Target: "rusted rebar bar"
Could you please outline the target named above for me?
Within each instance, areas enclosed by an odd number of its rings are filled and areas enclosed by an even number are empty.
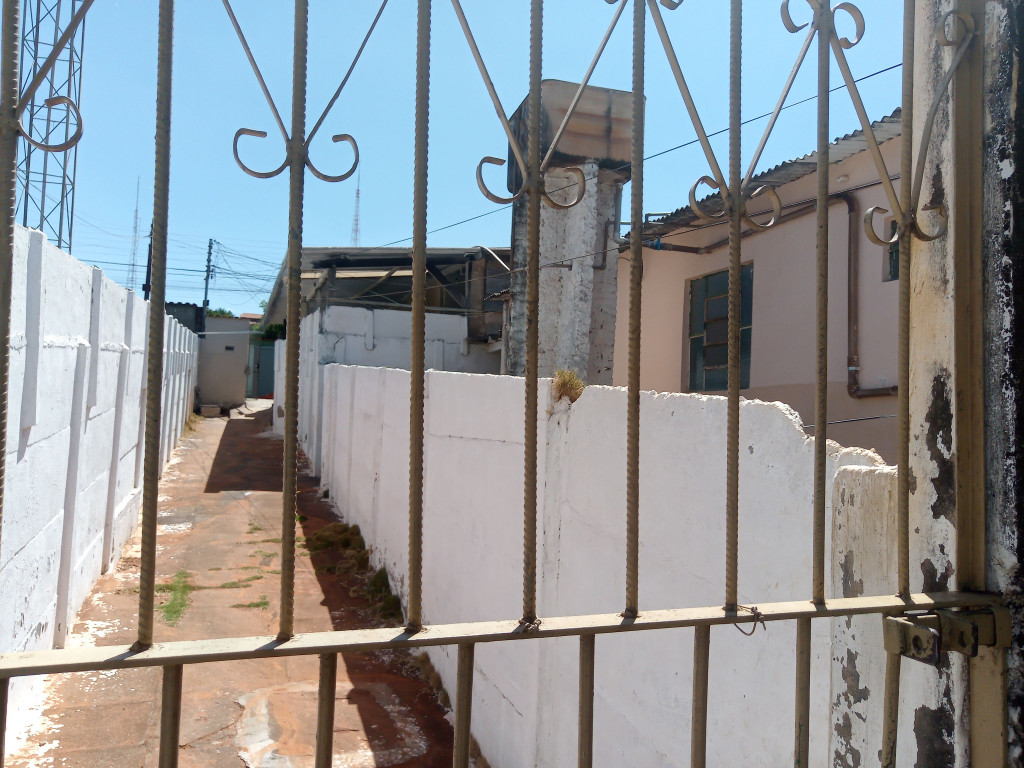
[[[639,537],[640,394],[641,320],[643,257],[642,229],[643,225],[643,191],[645,58],[646,4],[641,0],[634,0],[633,28],[632,77],[633,88],[631,158],[631,225],[629,271],[629,333],[627,389],[626,502],[626,602],[624,614],[630,617],[638,616]]]
[[[409,541],[409,589],[408,628],[417,632],[422,625],[422,555],[425,367],[425,307],[428,159],[431,7],[429,0],[419,0],[417,22],[413,213],[413,270],[411,350],[410,420]]]
[[[291,133],[288,142],[289,190],[289,222],[287,252],[286,352],[283,490],[281,529],[282,546],[279,637],[286,640],[294,635],[295,538],[298,460],[298,425],[301,255],[303,232],[304,175],[306,164],[305,124],[307,71],[308,0],[296,0],[294,17]]]
[[[739,436],[740,346],[741,280],[741,244],[743,209],[741,159],[741,102],[742,8],[740,0],[731,0],[730,45],[729,192],[729,288],[728,311],[728,353],[726,509],[726,586],[725,609],[736,610],[738,573]]]
[[[537,619],[536,591],[537,575],[537,486],[538,346],[539,283],[541,194],[543,181],[540,173],[541,153],[541,88],[543,27],[543,0],[531,0],[530,57],[529,73],[530,91],[528,100],[527,259],[526,339],[524,467],[524,532],[523,623],[531,626]]]
[[[153,642],[157,511],[160,470],[161,404],[163,373],[167,239],[169,196],[174,0],[160,0],[159,11],[154,192],[154,210],[152,228],[152,249],[150,283],[149,334],[147,349],[147,380],[141,538],[140,587],[137,648],[148,648]]]

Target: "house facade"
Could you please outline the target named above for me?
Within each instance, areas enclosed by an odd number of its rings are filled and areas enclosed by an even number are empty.
[[[863,232],[864,213],[873,206],[888,208],[886,194],[861,130],[834,141],[830,153],[828,344],[828,436],[844,445],[876,449],[888,463],[896,462],[896,407],[898,300],[898,255],[895,250],[872,243]],[[784,207],[780,221],[768,230],[745,229],[742,248],[741,395],[747,398],[786,403],[799,413],[807,427],[814,425],[816,332],[815,154],[781,164],[751,179],[751,190],[767,184],[776,190]],[[644,390],[725,394],[727,354],[728,224],[707,223],[688,206],[644,227],[641,386]],[[875,123],[874,130],[889,168],[899,167],[900,117],[898,112]],[[626,385],[628,326],[621,322],[616,329],[614,385]],[[628,309],[628,254],[619,254],[618,315],[625,317]],[[753,213],[771,208],[763,196],[748,203]],[[889,231],[891,220],[878,215],[876,231]],[[718,198],[705,201],[709,212],[721,205]],[[753,217],[764,222],[771,214]]]

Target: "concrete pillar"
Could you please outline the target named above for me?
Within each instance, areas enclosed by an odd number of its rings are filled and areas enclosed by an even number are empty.
[[[587,183],[584,199],[571,209],[559,210],[545,205],[541,206],[541,224],[539,326],[539,374],[547,378],[560,368],[575,370],[588,384],[611,384],[615,328],[618,249],[611,237],[617,233],[621,187],[628,178],[628,173],[601,170],[598,160],[589,159],[575,166],[583,170]],[[513,214],[513,271],[508,366],[510,374],[521,375],[525,372],[526,206],[525,197],[515,202]],[[564,203],[575,199],[576,179],[567,169],[553,167],[546,174],[546,185],[555,200]]]
[[[1002,655],[984,649],[976,660],[943,653],[938,670],[912,661],[903,663],[897,764],[940,767],[1004,765],[1024,766],[1024,674],[1021,669],[1024,634],[1024,589],[1020,565],[1024,547],[1024,332],[1020,319],[1024,308],[1024,195],[1018,170],[1024,162],[1024,77],[1020,71],[1024,47],[1024,0],[917,0],[914,129],[914,161],[927,152],[919,210],[921,227],[936,233],[937,218],[921,206],[942,205],[948,212],[948,232],[930,242],[913,241],[911,274],[911,511],[911,591],[984,590],[1003,594],[1012,613],[1015,640],[1007,656],[1006,690],[999,689]],[[833,546],[833,589],[842,597],[893,590],[895,577],[889,531],[895,511],[895,477],[875,471],[868,478],[840,471],[834,495]],[[834,764],[853,766],[873,762],[881,740],[882,654],[880,624],[855,617],[833,622],[832,719]],[[939,28],[963,38],[963,27],[945,14],[955,9],[972,17],[977,34],[947,92],[941,87],[957,47],[940,45]],[[930,143],[919,145],[933,101],[941,96]],[[1006,715],[998,711],[1005,695]]]
[[[984,293],[984,379],[986,551],[985,582],[987,589],[1002,592],[1013,615],[1014,640],[1007,658],[1008,764],[1017,768],[1024,766],[1024,572],[1021,565],[1024,560],[1024,257],[1024,70],[1024,0],[1002,0],[986,4],[983,102],[985,106],[982,169],[982,206],[983,238],[981,247]]]
[[[541,87],[541,156],[549,158],[543,174],[544,188],[554,201],[565,206],[578,197],[578,181],[570,169],[579,169],[585,177],[585,195],[577,205],[563,211],[541,202],[539,309],[539,375],[546,378],[562,368],[576,371],[588,384],[612,384],[617,286],[617,240],[622,186],[630,177],[630,153],[632,126],[632,93],[590,86],[580,91],[578,84],[546,79]],[[512,375],[525,374],[526,344],[527,197],[523,195],[513,204],[511,299],[506,330],[507,350],[504,368]],[[524,156],[528,101],[523,102],[510,120]],[[516,160],[510,150],[508,188],[515,194],[524,181]],[[575,104],[571,117],[566,120],[569,108]]]

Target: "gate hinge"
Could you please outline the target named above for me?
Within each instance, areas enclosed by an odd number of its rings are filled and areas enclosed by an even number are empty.
[[[898,653],[905,657],[935,666],[939,665],[939,651],[955,652],[970,657],[976,657],[980,646],[1002,648],[1009,647],[1011,639],[1010,611],[1000,605],[985,609],[957,611],[941,610],[924,613],[913,613],[883,618],[884,647],[888,653]]]

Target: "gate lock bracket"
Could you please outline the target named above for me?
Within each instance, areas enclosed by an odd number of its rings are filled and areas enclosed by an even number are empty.
[[[955,652],[970,657],[976,657],[980,646],[1000,648],[1009,647],[1011,639],[1010,611],[1000,606],[994,606],[988,609],[959,611],[939,610],[923,613],[909,613],[904,615],[884,617],[883,622],[884,643],[886,651],[935,666],[939,664],[940,651]]]

